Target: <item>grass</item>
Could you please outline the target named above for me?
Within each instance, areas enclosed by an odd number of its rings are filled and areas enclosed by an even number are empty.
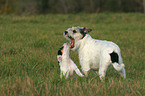
[[[101,13],[99,14],[79,14],[75,15],[71,14],[63,15],[56,14],[42,15],[19,16],[13,15],[0,15],[0,96],[91,96],[101,95],[106,96],[145,96],[145,63],[144,61],[145,57],[144,53],[145,43],[145,15],[137,13],[128,13],[126,14],[122,13],[118,14],[108,13]],[[94,29],[90,34],[93,38],[107,40],[114,42],[120,46],[123,59],[125,66],[127,77],[126,79],[123,79],[112,67],[108,69],[106,77],[105,83],[101,82],[98,75],[96,75],[90,70],[88,78],[81,78],[75,74],[66,80],[59,77],[60,72],[56,57],[58,48],[61,47],[64,42],[68,42],[63,36],[63,32],[68,28],[73,26],[84,26]],[[80,68],[77,52],[72,52],[71,50],[70,55],[71,57],[78,66]]]

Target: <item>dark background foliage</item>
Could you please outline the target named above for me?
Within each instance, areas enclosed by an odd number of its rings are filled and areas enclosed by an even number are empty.
[[[91,13],[108,12],[138,12],[145,13],[145,0],[0,0],[0,14],[7,14],[11,13],[18,14],[40,14],[57,13],[65,14],[68,13]]]

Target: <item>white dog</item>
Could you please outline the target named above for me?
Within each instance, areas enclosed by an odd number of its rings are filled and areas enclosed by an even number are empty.
[[[125,78],[126,78],[126,75],[123,62],[122,59],[119,47],[115,44],[112,42],[108,41],[96,40],[91,37],[88,33],[93,30],[83,27],[71,27],[73,28],[69,28],[64,32],[64,36],[71,41],[71,46],[70,46],[72,50],[77,50],[79,54],[79,58],[81,67],[83,72],[84,72],[86,76],[88,75],[88,71],[91,69],[98,69],[99,67],[99,75],[101,80],[103,81],[105,78],[106,73],[108,66],[112,64],[115,69]]]
[[[64,47],[61,47],[58,51],[58,53],[57,58],[60,66],[61,74],[60,72],[60,76],[62,79],[62,75],[67,77],[64,78],[68,78],[68,76],[73,74],[73,71],[77,72],[75,73],[77,74],[81,77],[83,77],[84,76],[77,67],[75,63],[69,58],[69,54],[70,46],[68,43],[64,43],[63,46]]]

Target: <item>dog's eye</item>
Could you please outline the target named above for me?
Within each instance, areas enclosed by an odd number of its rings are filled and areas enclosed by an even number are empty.
[[[76,33],[76,30],[73,30],[73,33]]]

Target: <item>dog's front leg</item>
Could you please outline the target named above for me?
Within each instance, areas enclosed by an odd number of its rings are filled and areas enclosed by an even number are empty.
[[[88,76],[88,71],[84,71],[83,69],[83,73],[84,73],[87,78]]]
[[[89,61],[87,57],[87,54],[83,54],[83,55],[79,53],[79,58],[82,71],[85,75],[87,78],[88,76],[88,72],[90,69],[90,65]]]
[[[82,70],[86,77],[88,77],[88,72],[90,69],[89,63],[84,63],[82,66]]]

